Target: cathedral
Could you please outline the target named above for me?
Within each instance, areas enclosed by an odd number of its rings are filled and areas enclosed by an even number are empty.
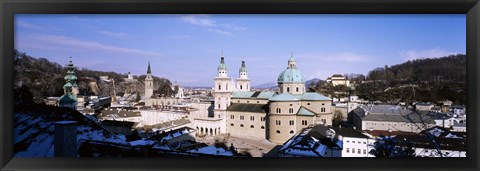
[[[151,71],[150,62],[148,64],[147,74],[144,81],[145,89],[145,106],[154,106],[152,105],[158,106],[156,105],[164,106],[175,105],[179,103],[179,98],[177,97],[162,97],[154,94],[154,81],[153,76]]]
[[[279,88],[278,92],[270,92],[250,91],[250,81],[245,63],[243,60],[239,72],[239,76],[235,81],[229,76],[223,53],[217,71],[217,75],[214,79],[214,87],[212,93],[214,97],[214,115],[215,125],[221,125],[217,127],[221,134],[240,136],[251,136],[263,138],[278,144],[282,144],[294,135],[299,131],[311,125],[331,125],[333,116],[332,100],[318,93],[312,92],[306,92],[304,77],[296,66],[296,62],[292,55],[288,61],[286,69],[279,74],[277,82]]]

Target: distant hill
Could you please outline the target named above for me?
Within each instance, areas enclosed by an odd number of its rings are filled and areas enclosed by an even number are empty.
[[[395,102],[402,101],[406,102],[419,101],[427,101],[436,103],[439,101],[450,100],[457,104],[465,104],[466,100],[466,55],[459,54],[442,57],[434,58],[418,59],[391,66],[386,66],[373,69],[368,73],[367,78],[363,83],[356,86],[356,93],[362,98],[369,100],[378,100],[386,102]]]
[[[55,96],[59,96],[63,95],[63,86],[65,83],[64,77],[66,74],[66,64],[62,65],[54,62],[52,62],[45,58],[39,58],[33,57],[17,50],[15,50],[14,63],[14,82],[17,87],[21,85],[27,86],[30,90],[35,98],[34,100],[38,102],[40,100],[44,97]],[[145,75],[135,76],[134,77],[137,81],[126,82],[125,79],[128,75],[111,72],[96,71],[84,68],[80,69],[75,67],[75,73],[77,77],[77,83],[79,87],[79,95],[90,95],[109,96],[113,94],[113,84],[110,82],[104,82],[100,80],[99,76],[107,76],[111,79],[115,79],[115,87],[117,94],[121,96],[125,93],[130,93],[137,92],[144,93],[144,82]],[[154,90],[156,90],[160,87],[170,87],[164,85],[171,85],[171,83],[168,79],[156,77],[154,75]],[[75,61],[73,61],[74,65],[75,66]]]

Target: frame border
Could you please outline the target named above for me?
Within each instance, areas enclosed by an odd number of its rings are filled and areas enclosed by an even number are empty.
[[[480,121],[478,116],[479,108],[479,69],[480,65],[479,56],[480,4],[478,0],[315,0],[268,0],[254,1],[250,0],[241,2],[237,0],[204,0],[200,2],[193,0],[163,0],[159,1],[149,0],[108,0],[98,1],[88,0],[84,1],[76,0],[67,1],[61,0],[47,0],[40,2],[33,0],[5,0],[0,2],[1,19],[0,28],[1,45],[0,50],[2,56],[0,60],[0,81],[3,85],[0,89],[0,152],[0,169],[11,170],[52,170],[56,169],[65,170],[89,169],[102,170],[131,170],[135,169],[154,170],[210,170],[214,169],[229,170],[265,170],[390,170],[394,169],[411,170],[479,170],[479,125]],[[471,121],[467,124],[468,146],[467,158],[422,158],[413,160],[397,158],[393,159],[339,158],[326,158],[320,160],[316,158],[190,158],[124,158],[117,159],[101,158],[80,158],[76,159],[60,158],[13,158],[13,86],[13,80],[14,18],[14,14],[162,14],[173,13],[190,14],[194,13],[211,14],[334,14],[466,14],[467,28],[467,112]]]

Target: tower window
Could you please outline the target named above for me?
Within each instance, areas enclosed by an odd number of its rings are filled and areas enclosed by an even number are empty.
[[[280,130],[277,130],[276,133],[279,134],[280,134]]]
[[[290,89],[288,88],[290,87],[287,87],[287,91],[288,93]]]
[[[221,90],[221,85],[218,85],[218,89]]]
[[[299,92],[299,88],[297,86],[296,88],[296,92]]]
[[[240,84],[240,89],[243,90],[243,86],[241,85]]]
[[[218,104],[218,108],[221,108],[221,106],[222,105]]]

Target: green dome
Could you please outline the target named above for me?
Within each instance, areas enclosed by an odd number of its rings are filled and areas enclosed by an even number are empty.
[[[71,93],[67,93],[60,97],[59,103],[60,105],[69,104],[73,104],[77,102],[77,100]]]
[[[247,72],[246,66],[245,65],[245,61],[242,61],[242,64],[239,70],[239,72]]]
[[[289,68],[280,73],[277,80],[278,83],[293,82],[304,82],[304,78],[300,71],[296,69],[292,68]]]
[[[67,81],[76,81],[77,79],[78,78],[74,75],[67,75],[63,78]]]
[[[221,60],[221,62],[218,66],[218,70],[227,70],[226,65],[224,62],[224,58],[222,55]]]

